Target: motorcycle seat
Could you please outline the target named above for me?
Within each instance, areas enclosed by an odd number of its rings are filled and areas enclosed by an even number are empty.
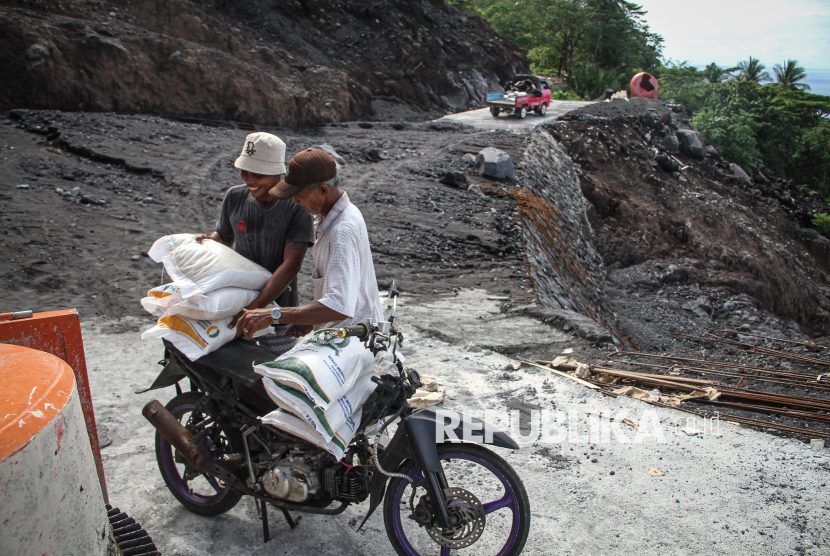
[[[256,392],[266,399],[269,399],[262,384],[262,376],[253,371],[253,365],[268,361],[273,361],[277,356],[253,342],[242,339],[237,339],[198,359],[195,364],[208,367],[238,383]]]

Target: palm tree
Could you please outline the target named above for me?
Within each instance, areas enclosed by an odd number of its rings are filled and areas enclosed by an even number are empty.
[[[803,67],[799,66],[797,60],[786,60],[783,67],[779,64],[774,65],[773,70],[776,80],[782,91],[786,91],[791,89],[812,90],[808,84],[799,82],[806,78],[807,74]]]
[[[738,67],[722,68],[713,62],[706,66],[705,70],[703,71],[705,79],[710,83],[720,83],[727,80],[736,78],[732,73],[738,70]]]
[[[766,66],[761,63],[759,59],[754,59],[751,55],[748,61],[741,62],[737,65],[740,72],[737,79],[745,81],[752,81],[759,83],[766,81],[771,81],[769,74],[765,70]]]

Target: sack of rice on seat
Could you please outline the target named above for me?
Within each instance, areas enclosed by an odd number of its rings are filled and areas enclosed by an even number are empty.
[[[340,460],[355,434],[362,417],[362,408],[358,409],[334,435],[330,441],[326,441],[315,429],[312,425],[293,414],[281,408],[279,408],[260,418],[262,423],[273,426],[283,431],[303,439],[327,451]]]
[[[178,284],[172,283],[154,288],[148,291],[148,295],[141,300],[142,307],[150,313],[157,316],[178,314],[186,318],[202,320],[215,320],[234,316],[255,299],[258,295],[258,291],[232,287],[218,289],[205,294],[197,294],[183,300]]]
[[[297,416],[306,422],[327,442],[331,442],[335,435],[359,411],[362,405],[377,386],[371,379],[373,374],[362,376],[347,393],[329,405],[328,409],[324,410],[314,404],[302,391],[289,387],[267,378],[262,379],[267,393],[277,406]]]
[[[155,338],[163,338],[169,341],[190,360],[194,361],[203,356],[214,351],[234,339],[236,332],[236,328],[227,328],[233,317],[209,321],[185,318],[179,315],[166,315],[157,320],[157,325],[142,333],[142,339]],[[269,327],[254,334],[254,338],[270,333],[274,330]]]
[[[147,253],[154,261],[163,263],[166,271],[179,287],[181,296],[185,300],[195,295],[208,293],[221,288],[232,287],[259,291],[273,274],[269,271],[235,252],[234,250],[216,241],[208,240],[198,243],[194,234],[173,234],[158,239]]]
[[[295,390],[299,390],[312,405],[326,412],[347,393],[351,390],[360,378],[374,370],[374,360],[370,351],[358,340],[352,337],[338,338],[335,328],[314,331],[300,339],[294,348],[279,357],[274,361],[254,365],[254,371],[281,386]],[[267,389],[270,381],[264,380]]]

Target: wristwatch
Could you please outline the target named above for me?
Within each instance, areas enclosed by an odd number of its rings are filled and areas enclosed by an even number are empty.
[[[280,325],[279,320],[281,316],[281,310],[278,306],[271,311],[270,315],[272,319],[272,325]]]

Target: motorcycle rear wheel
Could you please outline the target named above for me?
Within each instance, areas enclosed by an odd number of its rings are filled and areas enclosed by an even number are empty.
[[[523,550],[530,529],[530,515],[529,500],[520,478],[505,460],[487,448],[474,444],[446,444],[438,445],[438,452],[449,488],[466,491],[480,502],[485,515],[485,522],[478,538],[471,545],[458,549],[439,545],[428,531],[410,518],[412,487],[408,482],[398,478],[393,478],[387,488],[384,503],[384,522],[390,542],[399,556],[425,556],[429,554],[449,555],[451,550],[453,554],[466,554],[478,556],[517,556]],[[423,471],[410,461],[400,471],[419,481],[424,479]],[[412,501],[416,503],[427,492],[419,486]],[[470,504],[466,500],[460,504]]]
[[[180,503],[191,512],[205,516],[215,516],[226,512],[233,508],[242,497],[242,493],[223,483],[214,477],[201,474],[191,477],[186,477],[190,466],[176,461],[175,448],[157,432],[155,442],[157,461],[163,479],[169,490]],[[243,452],[242,439],[238,431],[229,427],[222,427],[221,421],[217,426],[221,431],[217,434],[206,437],[203,444],[215,457],[222,454]],[[186,426],[202,394],[194,392],[187,392],[173,398],[165,407]],[[205,411],[203,419],[211,415]]]

